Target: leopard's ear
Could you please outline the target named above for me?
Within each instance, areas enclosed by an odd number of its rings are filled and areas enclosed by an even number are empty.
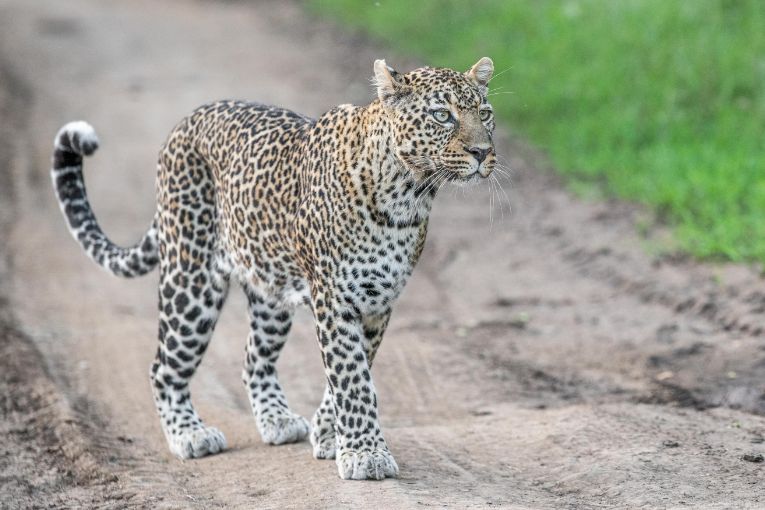
[[[376,88],[379,99],[385,103],[390,103],[394,102],[407,94],[411,90],[408,86],[402,83],[400,74],[391,67],[386,64],[385,60],[379,59],[374,62],[374,77],[373,81]]]
[[[487,57],[483,57],[475,64],[474,64],[467,74],[473,82],[480,87],[486,87],[491,79],[494,69],[493,61]]]

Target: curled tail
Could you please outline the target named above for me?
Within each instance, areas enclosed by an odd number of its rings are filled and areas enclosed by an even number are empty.
[[[82,171],[83,165],[83,156],[88,156],[94,153],[98,146],[98,140],[94,130],[88,123],[81,121],[68,123],[60,129],[55,139],[51,173],[54,188],[62,211],[65,217],[72,235],[78,241],[89,257],[102,267],[117,276],[132,277],[143,275],[152,270],[158,264],[157,216],[142,239],[134,246],[127,248],[118,247],[106,237],[98,224],[87,197]]]

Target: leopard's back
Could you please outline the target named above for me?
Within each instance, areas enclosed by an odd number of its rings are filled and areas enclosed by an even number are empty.
[[[178,124],[169,136],[160,156],[159,183],[160,206],[174,211],[188,196],[195,184],[200,195],[214,207],[212,235],[216,237],[216,264],[235,274],[237,278],[259,287],[272,294],[284,294],[281,298],[296,301],[294,291],[298,290],[302,302],[307,286],[293,255],[292,244],[288,234],[301,198],[300,170],[305,157],[304,148],[308,131],[314,124],[314,120],[289,110],[258,103],[238,101],[220,101],[202,106]],[[190,184],[190,188],[174,194],[168,192],[179,188],[179,181]]]

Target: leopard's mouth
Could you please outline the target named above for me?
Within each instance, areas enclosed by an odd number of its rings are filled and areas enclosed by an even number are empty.
[[[450,168],[446,165],[435,160],[428,159],[429,165],[427,168],[421,168],[417,171],[413,173],[417,182],[417,195],[421,195],[427,191],[434,195],[444,184],[452,184],[458,186],[463,186],[475,184],[486,179],[491,173],[491,169],[487,172],[482,172],[483,168],[482,166],[471,171],[464,168]]]
[[[472,183],[477,182],[486,178],[482,173],[477,170],[468,174],[458,173],[451,173],[448,178],[449,182],[460,185],[464,184],[468,184]]]
[[[440,169],[444,171],[448,174],[446,181],[452,183],[461,184],[477,182],[487,178],[493,173],[495,166],[493,161],[485,162],[481,162],[458,160],[449,165],[449,162],[440,165]]]

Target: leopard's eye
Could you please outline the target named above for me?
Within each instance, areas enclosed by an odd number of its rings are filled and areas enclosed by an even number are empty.
[[[484,110],[480,110],[479,115],[481,121],[484,122],[488,121],[491,117],[492,115],[492,111],[488,109],[482,109]]]
[[[449,110],[445,109],[437,109],[432,112],[433,117],[440,123],[444,123],[448,122],[451,118],[451,114]]]

